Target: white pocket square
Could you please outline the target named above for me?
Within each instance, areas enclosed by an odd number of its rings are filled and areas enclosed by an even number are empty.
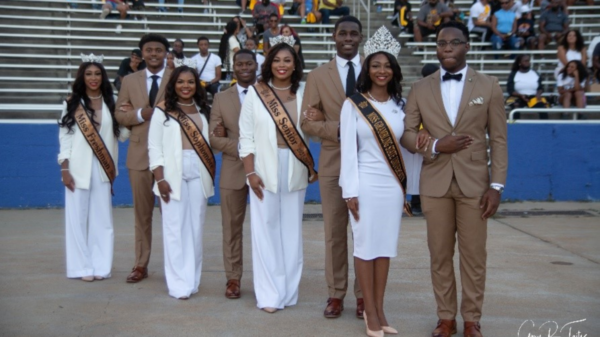
[[[478,97],[469,102],[469,106],[478,105],[482,105],[484,101],[483,98],[484,97]]]

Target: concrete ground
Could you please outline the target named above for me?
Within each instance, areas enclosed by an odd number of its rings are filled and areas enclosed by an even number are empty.
[[[304,268],[298,305],[270,315],[257,309],[253,292],[249,218],[245,224],[245,269],[242,281],[242,299],[230,301],[223,296],[225,286],[221,247],[220,207],[208,207],[204,236],[204,260],[200,291],[186,302],[168,297],[164,280],[161,223],[158,209],[155,213],[153,246],[149,278],[137,284],[126,284],[125,280],[134,261],[133,211],[128,208],[115,209],[115,251],[112,278],[90,283],[65,278],[63,210],[0,210],[0,336],[365,336],[365,324],[354,317],[355,299],[350,286],[342,318],[327,320],[322,315],[327,294],[324,273],[323,223],[318,218],[304,222]],[[489,221],[487,282],[482,329],[485,337],[532,336],[599,336],[600,325],[600,203],[528,203],[503,203],[500,215]],[[386,311],[389,322],[405,337],[429,336],[437,320],[430,276],[424,218],[403,218],[397,258],[392,260],[386,296]],[[305,214],[321,213],[321,205],[306,205]],[[462,321],[459,316],[459,336],[462,336]]]

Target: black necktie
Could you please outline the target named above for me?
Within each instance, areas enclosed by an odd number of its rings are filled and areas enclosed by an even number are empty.
[[[246,95],[248,91],[248,89],[245,89],[241,92],[245,95]]]
[[[346,81],[346,97],[350,97],[351,96],[355,93],[356,79],[353,63],[349,60],[347,64],[349,68]]]
[[[451,74],[448,72],[446,72],[442,78],[443,82],[444,81],[452,80],[461,81],[463,75],[461,74],[463,73]]]
[[[157,75],[153,75],[151,76],[152,80],[152,83],[149,94],[149,105],[152,107],[154,107],[154,105],[158,91],[158,82],[159,76]]]

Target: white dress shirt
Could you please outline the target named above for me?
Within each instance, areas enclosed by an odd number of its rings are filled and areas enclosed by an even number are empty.
[[[348,64],[347,64],[349,60],[344,59],[336,54],[336,63],[338,71],[340,75],[340,79],[345,93],[346,89],[346,81],[348,73],[349,68]],[[354,67],[354,71],[357,80],[361,70],[360,57],[358,53],[354,58],[350,60]]]
[[[145,69],[147,82],[147,88],[148,96],[149,96],[153,80],[152,81],[152,76],[155,75],[160,76],[157,80],[157,84],[160,89],[161,82],[166,68],[167,67],[163,67],[163,69],[157,73],[155,74],[151,73],[147,68]],[[142,108],[139,108],[137,112],[137,118],[139,123],[143,123],[145,121],[141,114]]]
[[[251,89],[248,87],[249,88],[245,88],[240,85],[236,85],[238,91],[238,95],[240,103],[240,105],[243,105],[245,97],[247,96],[248,89]],[[244,90],[246,90],[246,93],[244,93]]]

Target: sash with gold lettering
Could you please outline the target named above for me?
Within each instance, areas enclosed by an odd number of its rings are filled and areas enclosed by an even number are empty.
[[[103,140],[82,104],[76,111],[74,115],[76,122],[84,137],[90,146],[93,152],[107,176],[111,184],[111,192],[113,195],[112,186],[117,174],[116,168],[113,160]],[[102,113],[101,109],[98,113]]]
[[[279,132],[290,149],[296,158],[306,166],[309,172],[308,182],[312,183],[318,180],[318,173],[314,168],[314,160],[310,151],[293,122],[288,112],[271,87],[260,82],[254,85],[258,95],[266,109],[271,116]]]
[[[216,163],[214,155],[208,143],[202,134],[201,129],[195,124],[193,120],[183,113],[168,111],[169,116],[179,123],[181,129],[189,141],[202,162],[209,172],[214,183],[216,171]],[[163,101],[155,106],[163,111],[166,109]]]
[[[394,174],[403,191],[404,195],[406,195],[407,180],[406,171],[400,148],[393,131],[382,114],[368,101],[364,95],[357,93],[350,97],[350,101],[360,113],[359,114],[371,129],[384,156],[388,165]],[[404,211],[410,216],[412,216],[412,211],[409,203],[404,199]]]

